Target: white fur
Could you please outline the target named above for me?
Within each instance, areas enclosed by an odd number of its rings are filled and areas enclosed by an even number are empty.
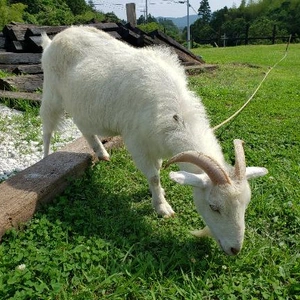
[[[175,54],[166,48],[147,48],[137,49],[117,40],[106,33],[90,27],[72,27],[56,35],[52,42],[47,36],[43,35],[44,52],[42,58],[44,77],[43,95],[41,113],[43,123],[44,155],[48,155],[51,136],[65,110],[72,116],[75,123],[100,159],[108,160],[109,156],[97,136],[106,136],[121,135],[137,166],[147,178],[152,194],[152,203],[158,214],[165,216],[173,215],[174,211],[165,199],[163,190],[160,184],[159,172],[163,158],[167,158],[185,150],[196,150],[208,155],[215,159],[224,169],[229,170],[229,166],[225,162],[221,149],[213,133],[200,99],[188,89],[186,76]],[[201,185],[194,188],[195,203],[214,236],[226,253],[233,254],[231,248],[240,249],[244,233],[244,211],[250,199],[250,190],[247,182],[240,185],[247,190],[241,192],[246,199],[236,200],[233,204],[228,199],[233,195],[237,198],[240,192],[240,186],[227,188],[213,186],[206,174],[202,174]],[[228,207],[221,228],[216,213],[209,209],[209,201]],[[203,173],[199,168],[182,164],[183,169],[199,173]],[[219,194],[212,199],[209,195],[212,191]],[[173,180],[178,181],[175,174]]]

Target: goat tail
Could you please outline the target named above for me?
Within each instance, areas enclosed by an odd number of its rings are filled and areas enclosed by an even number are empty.
[[[47,32],[42,32],[41,37],[42,35],[42,44],[41,44],[44,51],[51,43],[51,40],[46,33]]]

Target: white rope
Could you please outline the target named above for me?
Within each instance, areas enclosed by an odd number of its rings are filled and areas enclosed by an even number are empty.
[[[254,97],[269,74],[277,65],[285,59],[288,53],[288,49],[290,42],[291,38],[291,34],[289,37],[284,56],[268,70],[264,77],[254,92],[249,99],[245,102],[243,106],[231,116],[221,123],[213,128],[214,131],[218,129],[233,119],[244,110],[244,109]]]

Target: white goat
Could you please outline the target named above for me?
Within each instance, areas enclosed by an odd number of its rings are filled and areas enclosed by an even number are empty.
[[[244,214],[251,195],[247,179],[264,175],[268,171],[264,168],[254,167],[246,169],[242,144],[239,140],[235,140],[236,162],[235,169],[226,164],[221,149],[211,128],[201,101],[194,93],[188,90],[186,77],[176,55],[166,48],[149,48],[137,49],[117,40],[106,33],[90,27],[72,27],[56,35],[52,41],[43,33],[43,49],[42,64],[44,71],[44,82],[41,115],[43,123],[44,155],[48,155],[51,136],[65,110],[72,116],[75,123],[100,159],[109,161],[109,155],[97,136],[108,136],[121,135],[137,166],[147,178],[152,194],[152,203],[159,215],[172,216],[174,211],[165,199],[163,190],[160,183],[160,170],[163,158],[168,158],[175,155],[170,162],[186,162],[181,167],[192,172],[171,172],[170,177],[176,182],[193,186],[195,205],[208,227],[194,234],[198,236],[210,235],[214,237],[224,251],[231,256],[237,254],[242,246],[244,235]]]

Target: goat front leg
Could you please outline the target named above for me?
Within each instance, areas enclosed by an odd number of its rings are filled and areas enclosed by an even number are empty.
[[[170,205],[166,200],[164,196],[164,191],[162,187],[161,187],[159,174],[155,174],[157,175],[151,176],[148,180],[149,185],[152,195],[152,204],[158,214],[164,217],[169,217],[174,216],[175,213]]]
[[[91,135],[83,134],[88,143],[93,150],[97,156],[99,160],[109,161],[110,159],[109,155],[106,150],[102,143],[96,135]]]
[[[164,194],[164,190],[161,186],[160,179],[160,169],[162,164],[162,160],[160,159],[153,158],[153,155],[149,154],[148,145],[142,142],[143,138],[138,136],[130,135],[129,138],[123,135],[123,139],[128,150],[131,154],[134,161],[137,167],[144,175],[147,178],[150,190],[152,194],[152,204],[158,215],[165,217],[170,217],[175,214],[172,208],[165,198]]]

